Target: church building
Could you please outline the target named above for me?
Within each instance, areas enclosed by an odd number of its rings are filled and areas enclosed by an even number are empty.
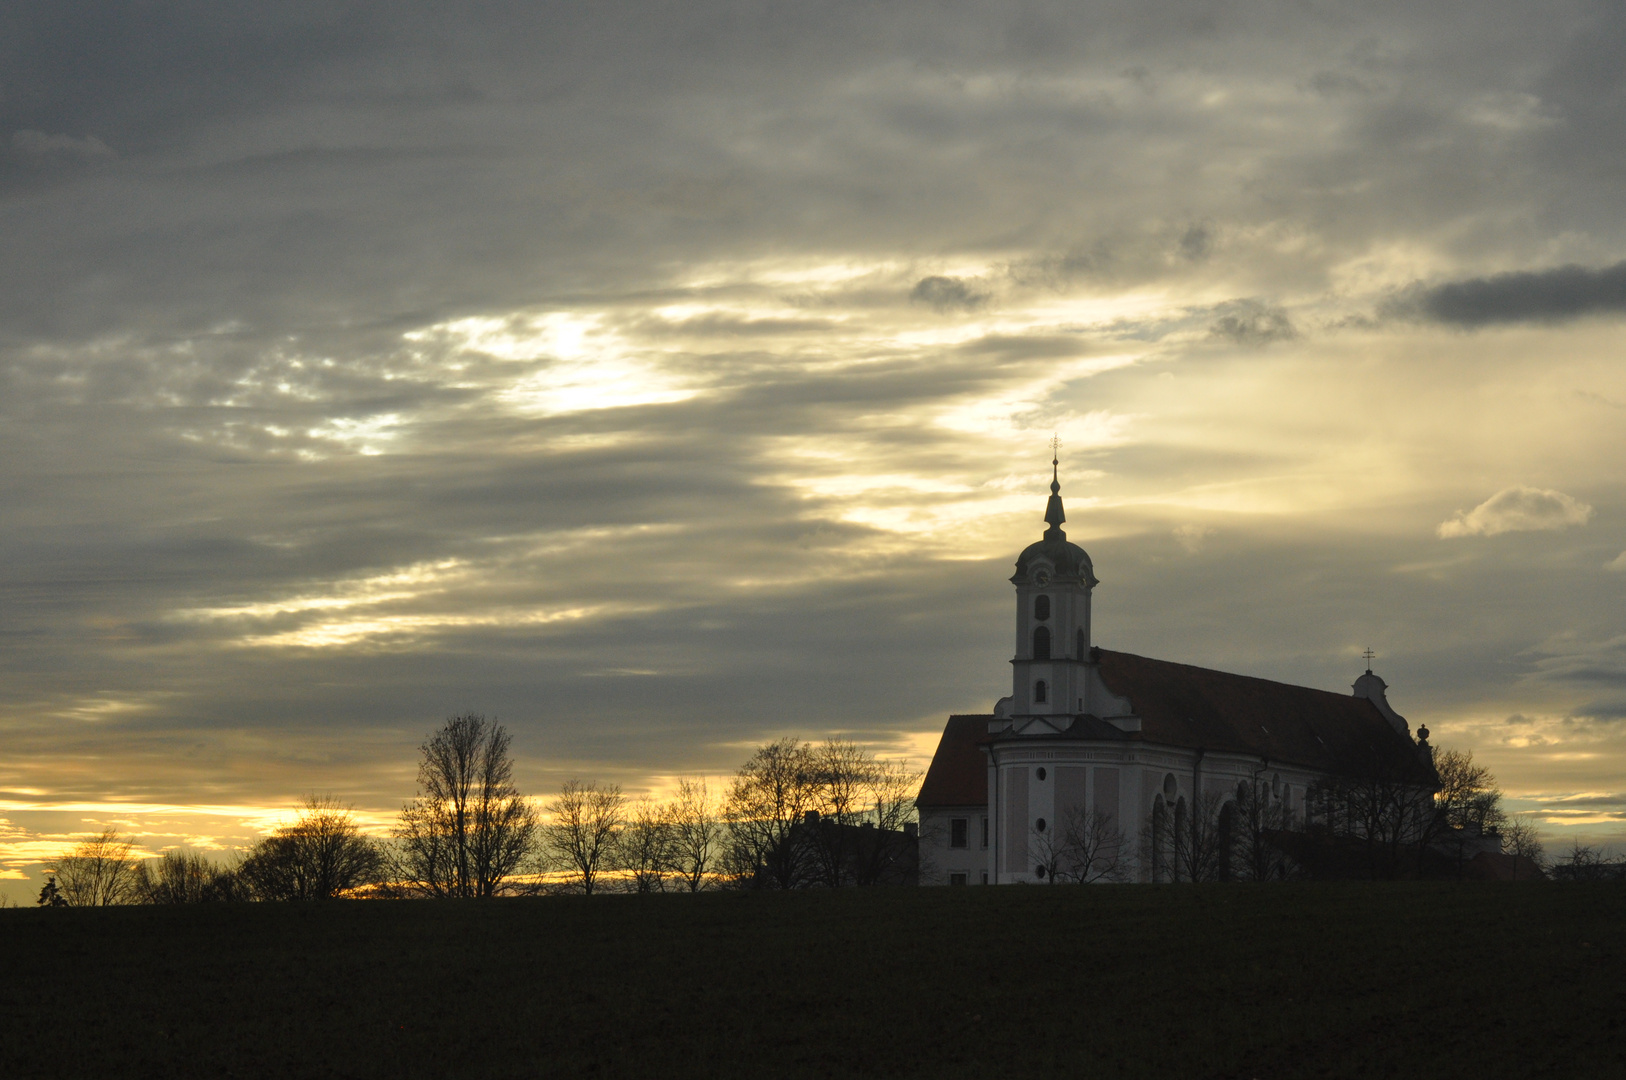
[[[1091,597],[1098,583],[1089,554],[1066,538],[1059,478],[1054,472],[1043,537],[1022,551],[1015,566],[1015,651],[1011,692],[988,714],[950,716],[919,793],[921,884],[1038,883],[1059,872],[1071,880],[1159,881],[1180,878],[1181,842],[1206,843],[1199,829],[1226,827],[1240,812],[1281,829],[1301,829],[1316,811],[1313,797],[1327,779],[1358,774],[1368,763],[1399,761],[1426,793],[1434,776],[1424,727],[1414,743],[1407,721],[1388,705],[1384,682],[1368,668],[1346,695],[1101,649],[1092,644]]]

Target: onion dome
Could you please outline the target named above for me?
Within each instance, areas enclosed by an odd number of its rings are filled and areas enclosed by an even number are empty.
[[[1050,495],[1044,520],[1049,526],[1041,539],[1023,550],[1016,563],[1016,572],[1011,581],[1017,585],[1037,581],[1037,575],[1042,572],[1052,580],[1077,580],[1090,588],[1098,584],[1090,557],[1081,547],[1068,541],[1061,525],[1066,521],[1059,485],[1059,458],[1053,458],[1053,476]]]

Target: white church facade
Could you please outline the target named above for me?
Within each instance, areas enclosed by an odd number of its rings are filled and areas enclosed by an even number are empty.
[[[1428,761],[1426,728],[1414,742],[1408,723],[1387,704],[1385,683],[1369,669],[1346,695],[1100,649],[1092,644],[1091,599],[1097,580],[1089,554],[1066,538],[1059,480],[1053,476],[1043,537],[1020,553],[1013,577],[1016,609],[1012,688],[990,714],[950,716],[919,793],[921,884],[965,885],[1040,882],[1064,868],[1076,878],[1151,882],[1180,876],[1171,837],[1185,837],[1194,817],[1253,792],[1250,810],[1284,826],[1304,825],[1318,783],[1372,760]]]

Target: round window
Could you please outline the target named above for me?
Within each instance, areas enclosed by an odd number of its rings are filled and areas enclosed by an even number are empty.
[[[1046,768],[1039,767],[1036,772],[1037,779],[1040,781],[1044,781],[1047,776]]]
[[[1035,872],[1036,877],[1043,879],[1046,875],[1047,871],[1045,865],[1041,864],[1036,867]]]
[[[1044,818],[1040,818],[1036,820],[1035,828],[1037,832],[1042,833],[1046,830],[1047,824]]]

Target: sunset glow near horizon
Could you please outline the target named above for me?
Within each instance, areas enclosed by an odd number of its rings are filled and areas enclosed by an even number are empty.
[[[450,713],[481,711],[513,732],[521,790],[544,797],[572,776],[658,793],[683,775],[727,776],[762,740],[841,734],[923,768],[948,712],[982,712],[1009,690],[1012,561],[1041,531],[1055,432],[1068,531],[1096,563],[1094,640],[1105,647],[1347,693],[1370,646],[1397,711],[1491,767],[1515,809],[1560,850],[1575,836],[1626,853],[1626,231],[1618,211],[1626,146],[1626,12],[1605,4],[1342,7],[1337,5],[699,4],[636,10],[414,6],[179,16],[95,2],[64,19],[23,16],[0,94],[0,546],[0,895],[31,901],[45,860],[76,837],[116,825],[149,854],[179,845],[226,853],[278,824],[307,792],[336,795],[381,833],[413,792],[418,744]]]

